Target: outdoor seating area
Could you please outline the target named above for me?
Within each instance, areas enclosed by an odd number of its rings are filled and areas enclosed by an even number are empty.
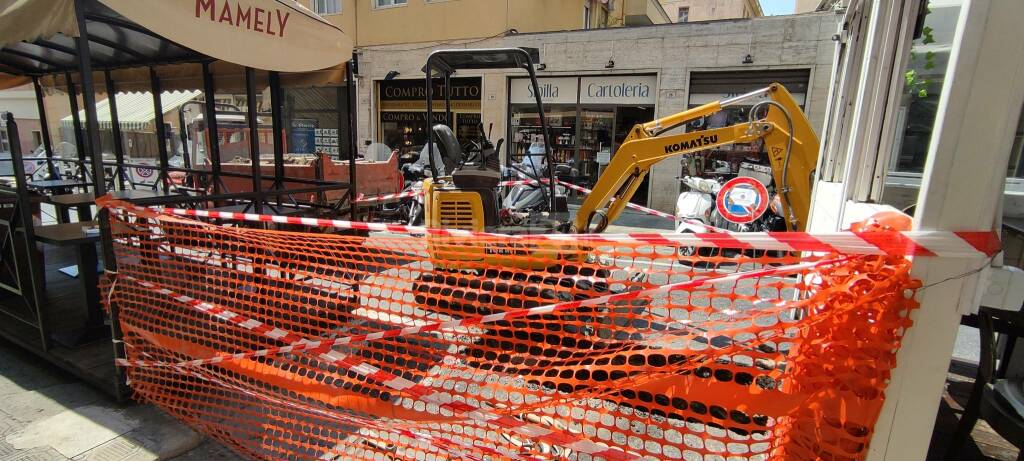
[[[583,0],[520,0],[506,2],[410,0],[0,0],[0,357],[0,400],[0,460],[206,459],[213,452],[250,459],[503,460],[871,461],[1024,459],[1024,279],[1024,86],[1023,3],[982,0],[794,0],[791,10],[766,18],[765,0]],[[22,373],[28,355],[61,371],[54,381],[43,367]],[[188,454],[206,438],[217,446]]]
[[[180,44],[187,40],[180,36],[167,37],[129,18],[139,12],[124,13],[95,0],[84,0],[65,12],[87,40],[66,34],[63,30],[31,30],[23,43],[0,51],[0,69],[7,79],[28,79],[35,88],[43,133],[42,157],[27,158],[20,148],[17,118],[3,113],[3,131],[11,140],[10,171],[0,188],[4,200],[0,225],[3,229],[0,335],[121,399],[130,392],[113,362],[119,353],[110,340],[117,335],[116,311],[103,312],[101,286],[104,271],[114,271],[106,211],[96,207],[96,199],[103,196],[139,206],[156,206],[338,218],[355,214],[356,155],[348,155],[346,177],[309,174],[296,178],[286,175],[286,143],[282,117],[281,71],[260,70],[262,88],[269,89],[268,113],[257,113],[256,104],[250,104],[246,114],[202,96],[226,85],[239,88],[256,102],[256,70]],[[133,144],[120,129],[139,125],[135,120],[148,102],[153,115],[165,112],[161,97],[169,83],[159,76],[186,64],[201,72],[189,77],[203,87],[188,94],[206,117],[198,130],[182,133],[185,164],[171,164],[171,142],[151,142],[143,156],[153,160],[138,164],[126,150]],[[62,122],[71,132],[77,154],[57,156],[51,142],[46,105],[64,93],[73,113]],[[313,68],[336,67],[349,76],[337,94],[353,93],[351,64],[343,62],[345,40],[339,41],[330,58],[319,57]],[[314,16],[302,17],[309,34],[327,36],[341,32]],[[231,169],[221,158],[221,150],[245,153],[248,163]],[[97,119],[96,94],[103,90],[107,97],[102,106],[105,118],[98,124],[84,122]],[[119,99],[124,99],[132,125],[118,119]],[[355,152],[354,138],[338,139],[345,152]],[[170,139],[163,123],[155,123],[156,139]],[[350,106],[334,117],[355,124]],[[237,137],[231,133],[243,133],[242,147],[220,141]],[[101,154],[101,144],[113,150],[113,158]],[[218,133],[218,119],[225,123],[224,133]],[[141,89],[152,98],[138,98]],[[272,68],[288,68],[275,62]],[[332,162],[324,157],[313,162]]]

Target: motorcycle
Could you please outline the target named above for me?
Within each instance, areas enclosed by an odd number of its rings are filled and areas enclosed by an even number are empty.
[[[503,199],[499,217],[503,225],[514,226],[519,226],[528,221],[533,214],[546,211],[549,203],[547,196],[549,189],[546,184],[528,183],[530,184],[519,184],[509,187]],[[527,155],[521,162],[510,167],[503,168],[503,178],[507,180],[520,181],[532,180],[531,174],[543,178],[547,177],[547,165],[544,159],[543,146],[533,146],[530,151],[532,155]],[[577,175],[570,166],[565,164],[556,164],[555,169],[556,177]],[[556,200],[560,199],[564,200],[568,192],[567,187],[556,185],[555,190]]]
[[[714,177],[706,178],[691,176],[683,176],[679,178],[688,189],[678,196],[675,209],[676,223],[676,233],[700,232],[691,222],[698,221],[705,225],[732,232],[768,232],[785,230],[785,222],[781,212],[781,203],[778,194],[773,193],[772,174],[771,168],[764,165],[745,162],[740,163],[738,174],[733,175],[727,163],[719,161]],[[771,199],[767,210],[760,216],[748,223],[736,223],[726,220],[718,210],[717,201],[723,185],[732,177],[751,177],[764,184],[769,191]],[[680,247],[678,251],[682,262],[687,263],[694,256],[709,257],[713,256],[734,257],[742,253],[740,250],[721,250],[710,248]],[[753,253],[749,256],[760,256]]]

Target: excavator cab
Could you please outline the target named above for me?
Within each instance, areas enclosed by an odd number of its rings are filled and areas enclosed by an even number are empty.
[[[427,143],[429,167],[432,176],[423,183],[425,226],[433,228],[456,229],[479,231],[493,231],[505,233],[541,232],[552,230],[557,223],[552,220],[548,229],[512,229],[499,227],[499,208],[502,201],[497,192],[501,174],[498,158],[502,142],[493,147],[486,138],[477,143],[469,143],[473,152],[465,152],[449,125],[441,123],[431,127],[431,142]],[[446,122],[452,120],[449,84],[451,76],[459,70],[474,69],[521,69],[527,72],[533,85],[537,108],[540,117],[547,164],[551,164],[551,153],[547,126],[534,67],[539,58],[539,51],[534,48],[502,48],[498,49],[464,49],[435,51],[428,58],[424,71],[426,75],[427,120],[433,120],[433,86],[436,78],[444,79]],[[525,172],[529,177],[541,184],[546,196],[547,212],[556,209],[554,171],[547,171],[545,176],[539,172]]]

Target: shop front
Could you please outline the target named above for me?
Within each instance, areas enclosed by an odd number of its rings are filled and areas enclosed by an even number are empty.
[[[403,153],[420,151],[427,138],[425,79],[413,80],[384,80],[377,83],[378,132],[377,139],[391,148],[397,148]],[[451,78],[451,108],[453,121],[448,122],[443,95],[445,90],[443,81],[436,81],[434,91],[433,124],[440,123],[450,123],[459,140],[464,143],[480,136],[481,110],[481,78],[475,77]]]
[[[810,69],[790,69],[792,70],[694,72],[690,73],[689,94],[686,107],[693,108],[709,103],[723,100],[766,87],[772,83],[780,83],[791,93],[801,109],[805,109],[810,75]],[[764,162],[763,149],[763,142],[759,140],[755,143],[735,144],[724,146],[680,159],[680,176],[711,176],[722,172],[722,162],[728,163],[732,174],[737,171],[741,162],[748,161],[759,163]],[[753,105],[760,101],[751,101],[750,104],[730,106],[710,116],[695,121],[686,126],[686,131],[701,131],[746,122]],[[680,183],[680,192],[685,187]]]
[[[539,79],[539,88],[550,133],[553,161],[557,164],[567,164],[577,172],[573,182],[586,187],[592,187],[634,124],[654,119],[657,97],[657,76],[653,74],[619,75],[552,77]],[[510,78],[509,83],[509,117],[507,162],[521,162],[531,144],[542,141],[539,116],[536,111],[533,89],[528,78]],[[648,189],[646,179],[633,198],[634,203],[647,204]]]

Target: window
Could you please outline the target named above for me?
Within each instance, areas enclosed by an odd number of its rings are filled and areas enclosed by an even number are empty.
[[[408,0],[374,0],[375,8],[386,8],[398,6],[403,6],[407,4]]]
[[[342,0],[313,0],[313,6],[314,12],[322,15],[339,14],[341,13],[341,4]]]
[[[591,18],[592,4],[592,0],[584,0],[584,14],[583,29],[591,29]]]
[[[38,148],[41,144],[42,146],[42,134],[40,130],[32,130],[31,133],[33,140],[33,149]]]
[[[9,142],[8,133],[7,135],[6,129],[0,128],[0,152],[6,153],[10,153],[11,149]]]
[[[678,23],[688,22],[689,16],[689,7],[678,7],[677,21]]]

